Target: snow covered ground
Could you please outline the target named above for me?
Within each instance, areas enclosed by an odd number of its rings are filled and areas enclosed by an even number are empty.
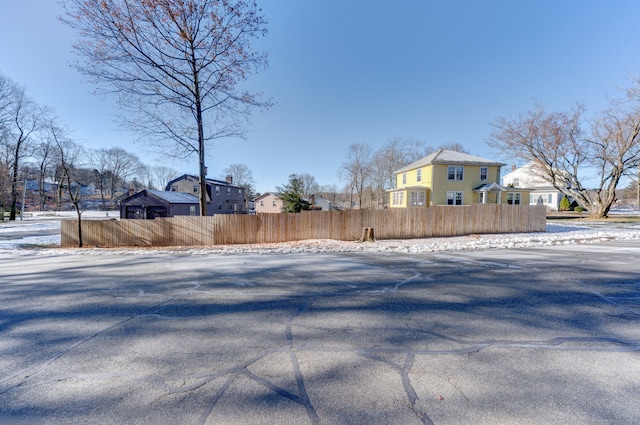
[[[388,252],[411,253],[490,249],[505,249],[544,246],[592,243],[615,239],[640,240],[640,223],[554,223],[548,224],[546,233],[472,235],[460,237],[401,240],[381,240],[371,243],[348,242],[331,240],[310,240],[284,243],[240,245],[228,245],[209,247],[131,248],[100,248],[64,249],[60,248],[60,219],[76,217],[74,212],[60,212],[53,214],[39,214],[9,223],[0,223],[0,253],[28,253],[49,255],[70,253],[89,255],[107,255],[121,253],[148,255],[152,253],[176,253],[197,255],[250,253],[267,254],[280,254],[310,252],[314,253],[327,252],[333,253],[348,252]],[[82,214],[84,219],[98,219],[110,217],[104,212],[88,211]]]

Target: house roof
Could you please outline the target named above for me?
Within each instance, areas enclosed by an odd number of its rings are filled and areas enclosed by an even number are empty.
[[[277,194],[271,192],[267,192],[254,199],[254,201],[258,201],[262,199],[266,198],[270,196],[272,196],[278,199],[279,199],[277,195]]]
[[[510,192],[530,192],[532,189],[521,188],[505,187],[498,184],[494,182],[490,184],[483,184],[473,189],[474,191],[479,192],[505,191]]]
[[[228,181],[207,178],[205,182],[209,185],[213,184],[221,186],[226,186],[236,188],[242,188],[242,186],[227,182]],[[199,177],[192,175],[185,174],[172,180],[167,183],[166,188],[169,189],[173,183],[183,180],[188,180],[192,181],[197,182],[199,181]]]
[[[166,191],[155,190],[147,189],[146,192],[161,199],[173,204],[199,204],[199,199],[195,196],[189,193]]]
[[[439,164],[452,165],[476,165],[497,166],[501,167],[507,164],[460,152],[442,149],[440,149],[435,152],[398,170],[393,173],[396,174],[408,171],[429,165]]]

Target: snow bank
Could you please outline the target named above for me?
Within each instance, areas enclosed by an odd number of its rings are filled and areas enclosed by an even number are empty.
[[[309,240],[284,243],[240,245],[228,245],[208,247],[124,248],[86,248],[78,249],[60,248],[60,235],[15,237],[15,239],[0,240],[0,255],[9,253],[55,255],[73,254],[78,255],[112,255],[116,254],[137,255],[170,254],[208,255],[213,254],[233,255],[245,253],[262,254],[323,253],[361,252],[416,253],[487,249],[505,249],[589,243],[596,243],[608,240],[640,240],[640,226],[634,225],[617,228],[598,228],[598,224],[590,225],[576,225],[548,224],[546,233],[472,235],[459,237],[400,240],[381,240],[371,243],[348,242],[332,240]],[[56,222],[44,222],[21,226],[28,230],[13,228],[5,229],[0,227],[0,232],[17,231],[51,230],[55,228]],[[59,220],[57,224],[59,230]]]

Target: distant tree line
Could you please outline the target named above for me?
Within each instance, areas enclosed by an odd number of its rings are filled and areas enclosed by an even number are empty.
[[[70,186],[78,187],[82,185],[94,184],[100,196],[100,202],[106,209],[118,194],[129,188],[164,188],[168,181],[176,177],[177,173],[174,169],[164,166],[149,166],[142,163],[138,156],[119,147],[96,149],[88,149],[72,139],[70,134],[51,109],[36,103],[27,93],[26,89],[0,73],[0,210],[9,211],[11,220],[15,220],[21,198],[21,190],[26,180],[37,183],[37,190],[29,192],[30,202],[39,209],[61,208],[63,203],[79,202],[78,193],[69,192]],[[59,190],[53,195],[48,189],[53,184]]]

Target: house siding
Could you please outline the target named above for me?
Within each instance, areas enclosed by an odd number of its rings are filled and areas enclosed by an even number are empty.
[[[401,169],[396,172],[396,189],[390,190],[390,206],[397,208],[411,206],[410,193],[423,187],[426,191],[426,206],[448,205],[448,195],[452,192],[462,193],[462,205],[468,205],[480,202],[480,194],[475,190],[484,185],[498,182],[500,178],[500,169],[503,164],[481,158],[449,151],[441,150]],[[463,168],[463,175],[462,180],[449,180],[448,173],[450,166]],[[394,195],[399,192],[403,192],[403,203],[393,203]],[[498,203],[498,196],[494,193],[487,193],[488,201],[494,203]],[[486,169],[486,178],[482,178],[481,170]],[[520,200],[528,199],[523,193]],[[417,179],[419,170],[421,179]],[[508,201],[500,199],[500,203]]]
[[[246,213],[245,189],[241,187],[227,182],[211,179],[207,179],[207,191],[206,195],[207,203],[207,215],[220,214]],[[188,175],[184,175],[168,183],[166,190],[176,192],[189,193],[199,197],[199,181],[197,177]]]
[[[274,194],[270,193],[267,193],[255,199],[255,209],[256,213],[281,213],[283,204],[281,200]]]
[[[552,186],[551,182],[538,175],[534,172],[532,163],[528,163],[521,167],[515,169],[504,175],[502,182],[504,186],[513,186],[516,188],[529,188],[531,191],[528,203],[532,205],[537,205],[540,198],[543,206],[544,204],[548,209],[557,211],[559,208],[560,201],[564,195],[558,190]],[[549,202],[549,195],[551,195],[551,202]]]

